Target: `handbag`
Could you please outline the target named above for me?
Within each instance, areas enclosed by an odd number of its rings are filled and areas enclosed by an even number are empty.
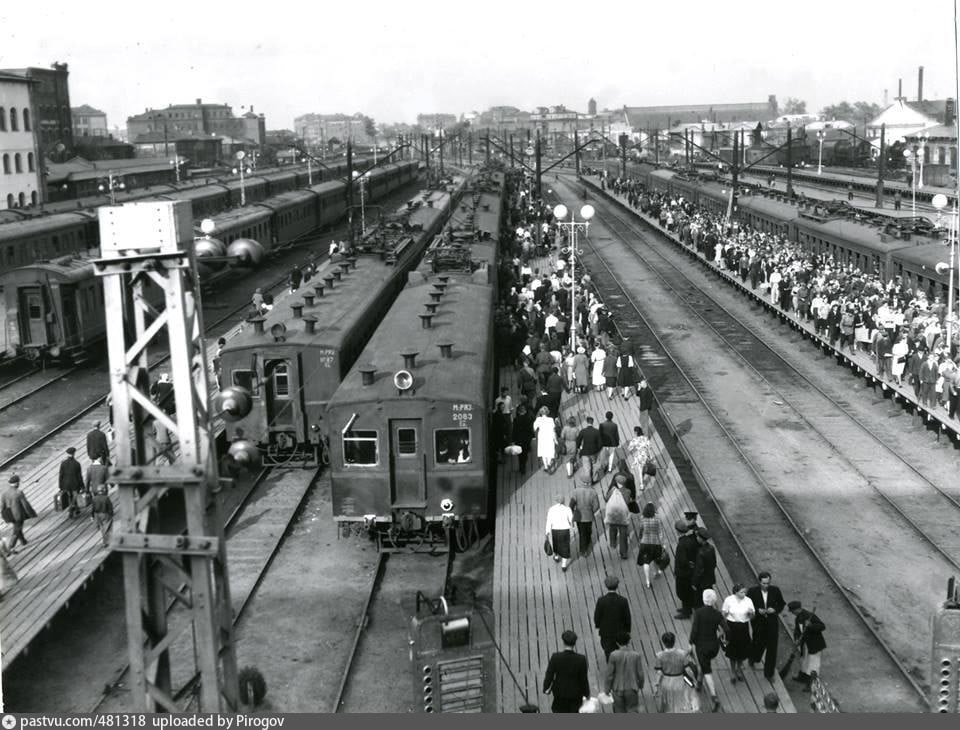
[[[661,547],[661,552],[654,561],[658,568],[662,571],[666,570],[670,564],[670,556],[665,547]]]
[[[551,557],[554,551],[553,550],[551,540],[549,536],[546,536],[544,542],[544,552],[547,557]]]
[[[641,511],[637,502],[635,499],[630,499],[627,503],[627,507],[628,511],[632,514],[639,514]]]
[[[648,460],[644,464],[642,471],[642,475],[653,477],[657,475],[657,467],[653,462]]]
[[[11,525],[14,521],[14,517],[12,512],[10,508],[4,505],[0,510],[0,517],[2,517],[3,521]]]

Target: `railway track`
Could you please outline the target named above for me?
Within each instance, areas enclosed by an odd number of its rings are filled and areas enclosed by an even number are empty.
[[[0,385],[0,414],[5,411],[28,400],[78,371],[79,367],[72,367],[65,370],[56,370],[54,376],[50,377],[50,372],[37,370],[20,376],[16,379]]]
[[[444,595],[454,553],[435,555],[427,553],[380,553],[377,566],[370,583],[366,600],[356,622],[353,640],[330,711],[341,713],[419,712],[423,708],[412,704],[412,682],[409,678],[409,653],[411,649],[408,640],[411,618],[416,610],[416,593],[419,588],[428,597]],[[384,672],[393,671],[395,682],[383,682]]]
[[[647,320],[635,298],[620,280],[629,275],[632,289],[642,288],[649,297],[655,298],[646,283],[658,277],[644,256],[633,249],[625,255],[622,246],[591,236],[584,245],[591,250],[583,257],[594,281],[618,321],[623,334],[642,344],[640,359],[642,370],[658,394],[664,413],[682,442],[694,428],[701,443],[728,444],[737,456],[736,463],[728,463],[727,452],[716,448],[717,463],[694,465],[731,534],[756,571],[760,568],[752,562],[761,559],[768,565],[776,565],[775,573],[782,584],[795,580],[807,597],[813,596],[821,615],[831,615],[836,629],[830,634],[857,648],[869,668],[876,693],[897,698],[892,707],[924,710],[926,693],[916,678],[923,674],[912,656],[908,667],[888,640],[884,626],[862,605],[866,603],[831,566],[831,551],[813,543],[819,538],[816,522],[807,512],[797,517],[798,496],[774,482],[768,462],[777,460],[777,453],[768,454],[767,464],[757,458],[749,434],[730,417],[723,402],[711,396],[701,373],[690,373],[670,354],[678,341],[689,337],[690,324],[678,323],[676,337]],[[598,200],[599,219],[635,239],[638,227],[625,223],[609,204]],[[645,270],[623,268],[623,256],[644,262]],[[779,399],[773,391],[763,394],[768,401]],[[681,320],[691,320],[689,304]],[[619,254],[615,263],[610,262],[614,248]],[[659,282],[655,285],[670,289],[670,284]],[[648,306],[661,305],[662,296]]]
[[[829,395],[800,370],[784,360],[773,345],[746,327],[728,310],[694,283],[670,258],[676,252],[647,245],[643,254],[631,246],[633,255],[655,269],[663,284],[684,301],[690,313],[716,334],[789,408],[808,428],[821,435],[838,460],[845,462],[865,480],[910,526],[920,538],[926,541],[960,571],[960,544],[956,544],[955,520],[960,520],[960,494],[942,488],[924,474],[923,468],[892,448],[844,402]],[[637,226],[612,210],[607,210],[606,221],[621,236],[631,236],[637,233]],[[837,427],[831,412],[837,408],[861,433],[863,440],[854,440],[847,429]],[[887,460],[881,473],[875,467],[877,452],[873,449],[881,449]],[[908,482],[912,488],[908,491],[901,487]],[[658,257],[655,263],[647,253]],[[844,443],[844,450],[838,448],[838,443]],[[648,235],[645,242],[653,243]]]

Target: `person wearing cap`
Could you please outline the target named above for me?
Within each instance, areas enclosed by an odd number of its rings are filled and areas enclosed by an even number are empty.
[[[88,458],[92,461],[98,458],[102,458],[104,464],[109,464],[109,447],[106,434],[100,430],[101,425],[101,421],[98,420],[94,422],[93,427],[86,435],[86,448]]]
[[[809,692],[813,678],[819,675],[821,667],[822,653],[827,646],[822,632],[827,628],[821,619],[812,612],[803,608],[800,600],[794,600],[787,603],[787,608],[795,617],[794,640],[801,651],[801,660],[799,673],[793,679],[804,684],[803,692]]]
[[[698,600],[707,589],[715,588],[716,578],[715,573],[717,564],[716,553],[710,541],[710,532],[704,527],[699,527],[695,533],[699,544],[692,579],[692,586],[694,590],[694,597],[695,603],[699,604]]]
[[[628,600],[618,593],[619,580],[616,576],[608,575],[603,582],[608,592],[598,599],[595,607],[594,618],[594,623],[599,633],[601,646],[605,654],[605,658],[609,661],[610,655],[617,646],[617,637],[623,632],[629,633],[631,629],[631,614]]]
[[[629,632],[623,631],[616,636],[617,647],[609,656],[603,682],[604,692],[613,697],[613,713],[639,713],[639,694],[645,684],[642,662],[642,655],[638,651],[628,648],[631,638]]]
[[[747,596],[752,602],[755,610],[752,625],[752,644],[749,665],[752,670],[762,657],[764,661],[764,675],[768,681],[772,681],[777,665],[777,658],[779,634],[779,624],[778,617],[786,605],[782,593],[778,587],[772,584],[771,573],[762,570],[758,575],[759,584],[748,589]]]
[[[82,469],[75,457],[76,448],[70,446],[66,451],[67,455],[60,465],[58,485],[61,492],[68,494],[69,504],[68,517],[73,517],[80,513],[76,505],[76,499],[77,493],[83,490],[84,483]]]
[[[173,386],[168,372],[161,372],[158,381],[151,386],[150,390],[150,394],[153,399],[154,403],[161,407],[168,415],[173,415],[176,409],[176,405],[173,390]]]
[[[679,619],[687,619],[691,617],[695,601],[693,583],[693,577],[699,545],[695,532],[697,513],[693,511],[686,511],[684,519],[675,522],[675,529],[680,536],[675,547],[675,565],[674,569],[676,594],[681,603],[681,607],[675,617]]]
[[[703,590],[700,600],[701,605],[693,612],[693,621],[689,638],[689,644],[694,650],[701,670],[702,680],[710,694],[713,704],[712,711],[716,712],[720,709],[720,705],[712,672],[712,661],[720,652],[720,632],[723,631],[724,621],[722,614],[715,607],[718,597],[715,591],[711,589]]]
[[[24,522],[28,519],[36,518],[37,514],[25,495],[20,490],[20,479],[18,475],[13,475],[9,478],[7,487],[0,496],[0,514],[5,522],[13,525],[13,540],[5,547],[8,552],[14,553],[18,540],[26,547],[28,542],[23,533]]]
[[[574,631],[567,629],[560,635],[565,648],[561,651],[553,653],[549,660],[543,683],[543,694],[553,694],[551,709],[552,713],[577,713],[584,700],[590,696],[587,659],[584,655],[577,653],[574,648],[578,639],[577,635]]]

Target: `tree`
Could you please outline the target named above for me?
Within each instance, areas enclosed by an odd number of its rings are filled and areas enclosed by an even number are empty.
[[[375,138],[377,134],[375,123],[373,119],[365,115],[361,115],[362,120],[363,118],[365,132],[371,139]]]
[[[806,101],[792,97],[788,97],[784,105],[783,112],[785,115],[806,114]]]
[[[869,102],[863,101],[859,101],[852,104],[846,101],[824,107],[820,113],[828,120],[841,120],[855,122],[872,119],[879,115],[881,110],[879,105]]]

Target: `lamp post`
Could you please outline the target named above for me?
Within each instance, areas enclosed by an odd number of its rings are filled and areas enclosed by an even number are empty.
[[[245,197],[245,181],[244,174],[252,171],[248,168],[245,169],[243,162],[246,155],[244,151],[240,150],[235,155],[238,162],[237,167],[232,169],[232,173],[236,175],[239,171],[241,186],[241,206],[245,206],[246,202]]]
[[[582,227],[586,236],[590,220],[594,215],[595,211],[592,205],[587,204],[581,207],[580,212],[582,221],[576,221],[574,213],[561,203],[554,207],[553,213],[557,221],[557,225],[568,230],[570,257],[570,273],[572,282],[571,295],[570,341],[572,350],[576,351],[576,305],[577,285],[575,271],[575,260],[577,255],[583,252],[577,249],[576,241],[578,228]],[[571,218],[570,222],[562,222],[567,216],[569,211]]]
[[[919,164],[919,177],[917,183],[917,189],[923,189],[923,166],[925,161],[926,149],[926,142],[929,137],[929,134],[919,134],[920,144],[917,153]]]
[[[948,229],[947,244],[949,248],[949,263],[943,262],[938,262],[935,267],[937,273],[942,275],[945,271],[949,271],[948,284],[948,305],[946,319],[946,345],[948,353],[952,343],[953,327],[956,317],[954,309],[954,266],[958,264],[956,250],[958,243],[958,224],[960,224],[956,203],[951,211]],[[941,193],[933,196],[932,203],[938,212],[938,218],[948,202],[947,196]]]
[[[353,171],[353,178],[359,181],[360,185],[361,218],[361,237],[365,236],[365,184],[368,174],[369,173],[360,174],[359,171]]]
[[[916,192],[917,186],[916,171],[917,155],[916,151],[909,149],[903,151],[904,156],[911,164],[911,179],[912,201],[912,215],[916,217]]]
[[[308,169],[308,185],[311,186],[313,185],[312,178],[312,159],[308,156],[304,158],[301,158],[301,162],[306,162]]]
[[[122,178],[116,175],[113,171],[109,171],[107,179],[99,184],[98,189],[101,193],[109,194],[112,205],[116,205],[116,190],[125,190],[125,185]]]
[[[818,167],[817,174],[822,176],[822,155],[824,136],[825,138],[824,130],[820,130],[817,132],[817,136],[819,144],[818,163]]]
[[[176,178],[176,182],[179,184],[181,181],[180,167],[180,163],[179,156],[175,157],[177,158],[170,160],[170,165],[174,167]]]

